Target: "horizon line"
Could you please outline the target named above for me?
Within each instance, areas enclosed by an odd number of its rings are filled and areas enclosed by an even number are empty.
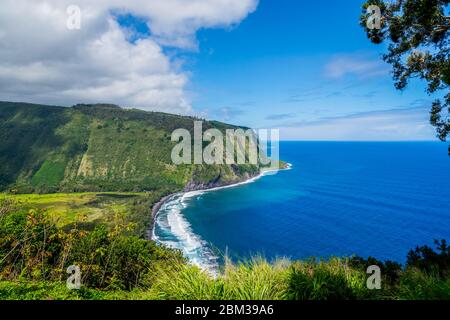
[[[431,142],[442,143],[446,143],[446,141],[441,141],[437,139],[435,140],[384,140],[312,140],[292,139],[280,139],[280,142],[372,142],[376,143],[385,142],[394,142],[392,143],[399,142]]]

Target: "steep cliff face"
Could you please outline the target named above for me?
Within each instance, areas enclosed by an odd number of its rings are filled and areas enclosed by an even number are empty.
[[[195,121],[200,119],[155,112],[125,109],[111,105],[79,105],[69,108],[18,103],[0,102],[0,189],[19,192],[98,191],[138,191],[161,190],[174,191],[196,189],[233,183],[255,175],[259,172],[258,166],[246,165],[172,165],[171,152],[175,143],[171,141],[171,134],[175,129],[184,128],[192,132]],[[228,124],[204,121],[203,130],[214,128],[221,130],[239,128]]]
[[[184,189],[185,192],[193,191],[198,190],[202,190],[225,186],[245,181],[249,179],[257,176],[260,172],[258,166],[243,165],[239,166],[235,165],[229,166],[224,165],[203,169],[197,168],[197,170],[205,170],[209,176],[207,177],[203,176],[198,171],[194,173],[190,181],[186,185]]]

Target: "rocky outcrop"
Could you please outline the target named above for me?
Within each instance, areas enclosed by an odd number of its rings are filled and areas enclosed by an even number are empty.
[[[251,174],[246,172],[241,176],[238,178],[234,180],[228,180],[226,181],[222,180],[220,176],[219,176],[215,179],[208,182],[196,182],[192,180],[186,185],[183,191],[184,192],[196,191],[201,190],[206,190],[214,188],[226,186],[231,185],[242,182],[255,177],[259,174]]]

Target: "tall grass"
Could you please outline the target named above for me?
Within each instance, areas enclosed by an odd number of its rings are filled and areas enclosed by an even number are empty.
[[[235,264],[227,261],[223,275],[219,278],[223,283],[224,290],[222,295],[223,299],[235,300],[273,300],[284,299],[286,291],[288,286],[289,270],[290,261],[283,259],[277,260],[275,263],[271,264],[261,257],[258,257],[245,263]]]
[[[450,277],[442,278],[435,274],[427,274],[419,271],[419,270],[411,268],[402,275],[398,289],[394,294],[394,299],[417,300],[427,300],[431,299],[436,300],[450,300]]]
[[[344,259],[332,259],[326,262],[309,261],[305,262],[294,262],[284,259],[280,259],[271,264],[262,258],[255,258],[247,262],[235,263],[227,262],[222,273],[214,278],[194,266],[180,264],[172,269],[162,268],[158,271],[151,289],[152,295],[155,299],[161,299],[176,300],[180,299],[193,300],[276,300],[288,299],[301,300],[346,299],[360,299],[369,298],[370,294],[365,285],[366,278],[362,272],[350,269]]]
[[[213,277],[194,266],[180,264],[173,268],[161,268],[155,277],[155,281],[152,286],[151,291],[156,299],[179,300],[177,299],[196,300],[271,300],[283,299],[288,285],[288,266],[286,262],[281,260],[273,265],[262,259],[258,258],[245,263],[235,264],[227,263],[225,267],[224,272],[216,277]]]
[[[294,262],[290,270],[289,283],[286,299],[299,300],[334,300],[359,299],[367,297],[368,291],[365,286],[366,277],[362,272],[349,268],[346,260],[334,258],[326,262],[313,260],[305,262]]]
[[[147,291],[146,299],[191,300],[349,300],[353,299],[362,300],[377,299],[403,300],[428,299],[450,299],[450,278],[443,278],[436,275],[428,274],[413,268],[409,268],[402,272],[398,283],[392,284],[383,277],[381,290],[369,290],[366,285],[368,275],[363,270],[350,267],[349,260],[344,258],[335,258],[325,261],[313,259],[306,261],[292,261],[281,259],[271,263],[264,259],[258,257],[247,262],[235,263],[227,262],[222,273],[216,277],[212,277],[195,266],[180,263],[171,268],[163,267],[156,271],[152,287]]]
[[[392,285],[382,282],[382,290],[367,290],[366,285],[366,274],[362,271],[349,267],[347,259],[334,258],[328,261],[299,261],[293,262],[283,259],[270,263],[260,257],[244,263],[227,263],[222,273],[215,278],[196,267],[173,259],[161,263],[152,270],[151,286],[140,286],[130,291],[124,290],[102,290],[84,287],[80,290],[71,291],[66,289],[65,283],[57,282],[6,282],[0,282],[0,299],[67,299],[76,300],[80,299],[109,300],[123,299],[144,300],[304,300],[392,299],[397,300],[450,299],[450,279],[427,274],[417,269],[409,268],[402,273],[399,283]]]
[[[219,299],[221,288],[220,284],[212,277],[195,266],[177,263],[170,266],[164,265],[155,268],[154,282],[150,290],[150,296],[155,299],[166,300],[208,300]]]

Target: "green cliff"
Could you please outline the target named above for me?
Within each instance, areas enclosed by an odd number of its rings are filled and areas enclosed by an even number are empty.
[[[150,112],[134,109],[125,109],[112,105],[77,105],[72,108],[21,103],[0,102],[0,190],[22,193],[38,192],[42,193],[86,191],[144,191],[163,190],[168,192],[182,190],[188,186],[189,189],[228,184],[245,179],[258,173],[259,167],[252,165],[184,165],[174,166],[171,160],[171,151],[175,143],[170,140],[172,131],[179,128],[184,128],[192,132],[194,122],[197,118],[157,112]],[[234,126],[214,121],[203,121],[203,131],[213,127],[222,130],[239,128]]]

